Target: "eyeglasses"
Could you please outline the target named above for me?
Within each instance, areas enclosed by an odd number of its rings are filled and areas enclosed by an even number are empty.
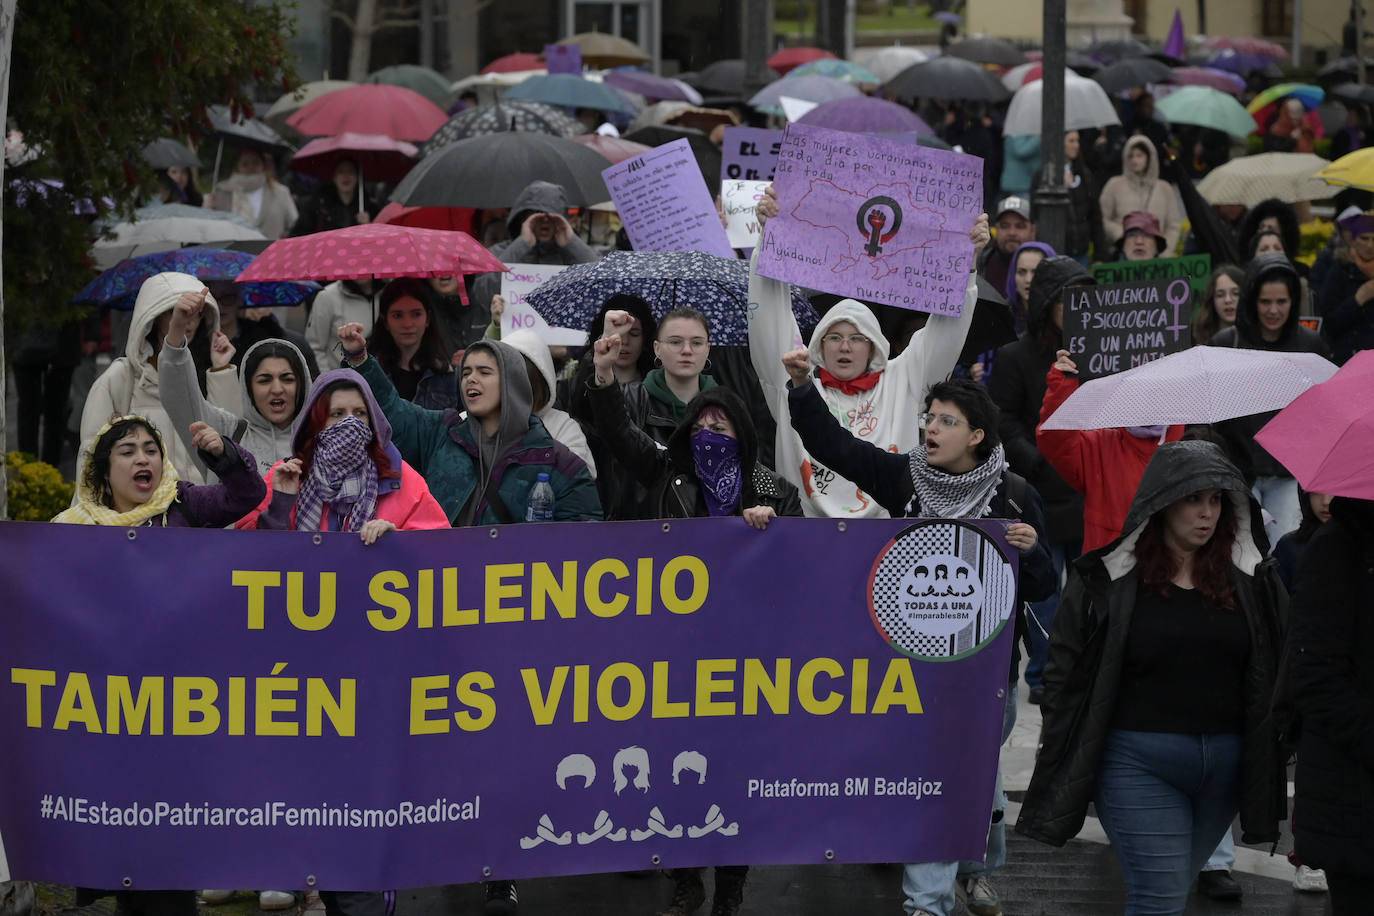
[[[681,338],[683,337],[669,337],[659,342],[673,350],[681,350],[689,343],[693,350],[704,349],[708,344],[708,340],[703,337]]]
[[[933,423],[938,421],[939,425],[945,428],[953,428],[968,421],[946,414],[937,414],[925,412],[919,415],[919,420],[922,427],[929,427]]]
[[[857,347],[871,343],[870,338],[862,334],[858,334],[844,335],[836,333],[823,335],[822,341],[837,346],[843,343],[848,342],[853,347]]]

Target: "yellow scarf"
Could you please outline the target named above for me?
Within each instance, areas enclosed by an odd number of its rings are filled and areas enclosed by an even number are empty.
[[[163,453],[162,480],[146,502],[127,512],[120,512],[105,505],[99,492],[91,492],[86,485],[86,472],[93,458],[94,446],[113,424],[129,417],[119,417],[102,427],[92,441],[92,449],[87,455],[80,479],[77,504],[63,511],[51,520],[57,523],[135,527],[160,516],[164,516],[162,523],[165,527],[165,514],[176,498],[179,476],[167,455],[160,435],[151,422],[138,416],[155,434]]]

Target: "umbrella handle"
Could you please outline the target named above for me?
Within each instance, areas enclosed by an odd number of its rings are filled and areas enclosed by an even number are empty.
[[[224,143],[223,137],[219,137],[215,161],[213,178],[212,183],[212,194],[217,186],[219,170],[221,162]]]
[[[358,203],[358,213],[361,215],[364,211],[363,198],[364,200],[364,181],[363,168],[361,163],[359,163],[358,170],[358,185],[356,190],[356,194]]]

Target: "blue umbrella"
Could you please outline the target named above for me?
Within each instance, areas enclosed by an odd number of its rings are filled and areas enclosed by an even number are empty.
[[[505,92],[504,99],[521,99],[572,108],[583,108],[634,115],[637,109],[611,87],[571,74],[550,74],[533,76]]]
[[[588,328],[607,298],[619,293],[633,294],[649,302],[658,319],[674,307],[689,306],[702,312],[708,320],[713,345],[746,345],[748,341],[748,263],[742,260],[728,259],[696,252],[613,252],[600,261],[571,266],[531,291],[526,300],[552,327]],[[799,288],[792,288],[793,314],[804,331],[814,327],[819,317]]]
[[[99,275],[73,298],[73,302],[89,302],[113,309],[128,310],[133,308],[139,290],[146,279],[162,272],[178,272],[192,275],[203,281],[214,280],[232,280],[254,260],[255,255],[246,252],[206,247],[187,247],[125,259]],[[315,282],[271,282],[238,284],[243,305],[249,307],[297,305],[320,287]]]
[[[829,58],[821,58],[792,69],[788,74],[788,79],[800,76],[821,76],[858,84],[877,84],[882,82],[873,72],[858,64],[848,61]]]

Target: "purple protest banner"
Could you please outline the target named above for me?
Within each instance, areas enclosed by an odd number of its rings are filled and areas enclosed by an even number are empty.
[[[543,54],[546,64],[547,72],[551,74],[562,73],[577,75],[582,75],[582,59],[581,48],[576,45],[549,44],[544,47]]]
[[[769,181],[773,179],[775,166],[783,137],[783,131],[748,127],[728,127],[723,131],[721,180]]]
[[[603,170],[602,175],[634,249],[640,251],[696,251],[728,258],[735,257],[704,179],[686,139],[680,139],[647,151]]]
[[[0,524],[6,620],[0,700],[0,850],[0,876],[106,888],[297,887],[354,890],[675,866],[981,859],[987,838],[1013,628],[1016,571],[999,522],[777,519],[762,533],[734,518],[642,523],[536,525],[389,534],[368,548],[354,535]]]
[[[782,212],[767,222],[758,255],[758,271],[762,275],[819,290],[904,308],[953,316],[960,315],[974,256],[968,234],[982,210],[982,159],[968,155],[922,147],[878,137],[792,124],[786,129],[774,181]]]

